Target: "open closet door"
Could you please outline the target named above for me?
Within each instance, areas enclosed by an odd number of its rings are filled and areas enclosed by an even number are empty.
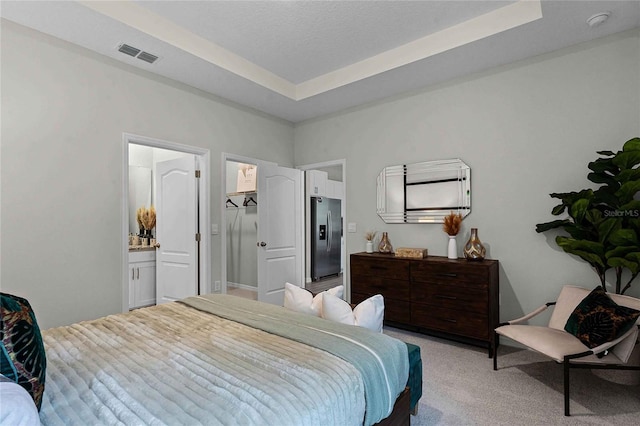
[[[283,305],[284,299],[284,283],[288,282],[302,286],[304,274],[303,269],[304,249],[302,202],[302,171],[295,169],[286,168],[271,164],[265,164],[258,167],[258,255],[258,300],[272,304]]]
[[[156,233],[157,240],[160,245],[156,253],[156,303],[161,304],[196,295],[198,286],[197,278],[198,264],[198,244],[196,240],[197,228],[197,196],[196,159],[192,154],[182,158],[156,163],[156,210],[157,214]]]

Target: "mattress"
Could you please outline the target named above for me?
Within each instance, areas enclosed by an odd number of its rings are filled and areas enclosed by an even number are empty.
[[[352,334],[356,327],[333,324],[319,318],[309,317],[274,306],[232,297],[219,295],[211,299],[195,297],[190,301],[170,303],[44,331],[43,336],[47,353],[47,377],[40,419],[44,425],[126,424],[191,425],[355,425],[375,423],[386,415],[387,393],[394,400],[406,382],[402,354],[389,356],[387,347],[378,355]],[[326,345],[340,347],[337,355],[298,340],[297,335],[319,333],[330,338],[317,338]],[[362,354],[362,350],[372,353],[372,365],[346,359],[348,353]],[[242,312],[249,320],[267,324],[267,331],[229,318]],[[284,329],[298,331],[288,338],[273,325],[286,320],[289,324]],[[218,304],[223,307],[221,315],[214,314]],[[232,310],[231,304],[237,299],[240,305]]]

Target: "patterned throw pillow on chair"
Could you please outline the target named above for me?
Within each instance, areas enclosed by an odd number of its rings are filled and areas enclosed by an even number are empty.
[[[564,329],[578,338],[589,348],[593,348],[610,341],[614,340],[622,335],[632,327],[640,315],[640,311],[619,305],[609,297],[600,285],[580,302],[568,319]]]
[[[2,374],[23,387],[32,397],[38,410],[40,410],[45,383],[46,363],[45,349],[35,315],[27,300],[10,294],[0,293],[0,365]]]

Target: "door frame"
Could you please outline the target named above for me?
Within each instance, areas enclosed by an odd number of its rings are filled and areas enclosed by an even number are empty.
[[[220,276],[221,278],[219,291],[223,294],[227,294],[227,224],[226,220],[227,176],[227,161],[257,165],[258,169],[258,174],[262,164],[276,164],[258,159],[234,154],[222,152],[221,157],[221,164],[220,209],[221,226],[219,228],[221,244],[220,248],[221,260],[220,268],[221,272]],[[257,262],[255,266],[257,270]],[[217,291],[216,287],[213,291]]]
[[[340,159],[317,163],[309,164],[297,166],[297,168],[303,171],[314,170],[330,167],[341,166],[342,174],[343,196],[341,206],[341,212],[343,220],[343,240],[344,244],[341,256],[341,262],[344,266],[342,278],[345,291],[344,292],[346,300],[350,302],[350,280],[348,279],[349,267],[347,255],[348,251],[347,246],[347,225],[346,221],[347,203],[346,159]],[[310,240],[310,230],[309,215],[305,212],[305,270],[304,274],[305,280],[302,281],[306,283],[307,272],[307,268],[310,268],[309,261],[311,255]],[[304,199],[305,211],[309,213],[309,194],[307,194],[306,173],[304,179]]]
[[[221,272],[220,292],[224,294],[227,293],[227,232],[226,213],[227,163],[229,161],[241,163],[254,164],[258,167],[258,177],[261,169],[269,165],[276,166],[280,166],[276,163],[251,157],[222,152],[221,157],[221,162],[220,211],[221,225],[220,229],[221,243],[220,249],[221,257],[221,264],[220,268]],[[301,258],[304,266],[304,258],[306,255],[304,235],[300,235],[299,248],[300,252],[298,254]],[[304,215],[304,174],[302,180],[301,214]],[[304,282],[304,275],[305,269],[303,266],[300,279]],[[304,224],[304,217],[301,218]]]
[[[181,152],[197,156],[200,169],[199,192],[198,191],[199,227],[201,236],[200,247],[200,260],[199,271],[200,281],[198,285],[200,294],[211,292],[211,261],[210,204],[209,200],[210,188],[210,151],[207,149],[129,133],[123,133],[122,155],[123,161],[123,179],[121,209],[122,230],[121,235],[122,259],[121,263],[122,271],[122,312],[129,312],[129,279],[128,268],[124,265],[128,265],[129,205],[129,144],[143,145],[154,148],[158,148]]]

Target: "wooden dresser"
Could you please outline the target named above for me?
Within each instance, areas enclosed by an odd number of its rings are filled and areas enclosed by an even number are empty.
[[[424,259],[397,258],[392,255],[376,253],[354,253],[350,257],[351,291],[351,302],[356,304],[375,294],[382,294],[385,301],[385,323],[390,325],[487,347],[491,358],[496,345],[493,331],[499,321],[499,264],[497,260],[470,261],[463,259],[453,260],[439,256],[429,256]]]

